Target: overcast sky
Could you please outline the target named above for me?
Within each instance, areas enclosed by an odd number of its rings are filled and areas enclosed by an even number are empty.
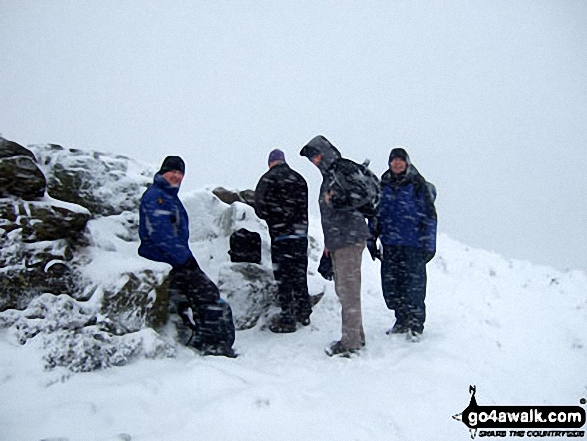
[[[188,162],[183,191],[213,185],[252,189],[267,166],[267,156],[272,147],[284,149],[288,162],[306,177],[315,197],[321,176],[298,151],[314,135],[324,134],[346,157],[360,161],[368,157],[377,175],[385,171],[391,147],[404,145],[422,174],[438,187],[439,230],[471,246],[495,251],[509,258],[528,260],[562,269],[587,269],[587,2],[558,0],[318,1],[218,1],[0,0],[0,134],[21,144],[56,143],[67,147],[115,152],[157,164],[168,154],[179,154]]]

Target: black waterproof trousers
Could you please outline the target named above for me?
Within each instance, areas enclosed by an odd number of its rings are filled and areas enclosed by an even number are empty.
[[[381,266],[381,272],[383,295],[388,308],[394,310],[397,321],[397,326],[419,333],[423,332],[426,315],[425,305],[426,287],[427,279],[425,258],[423,249],[414,247],[390,245],[383,244],[383,258]]]
[[[231,348],[235,339],[235,330],[230,306],[220,297],[218,288],[201,269],[194,259],[187,267],[175,268],[170,272],[170,288],[171,292],[170,299],[175,299],[177,310],[183,321],[195,331],[190,344],[199,349],[206,348]],[[191,308],[194,324],[190,321],[187,312],[187,308]]]
[[[308,318],[312,312],[308,290],[307,279],[307,272],[308,260],[307,253],[308,241],[306,237],[288,237],[272,239],[271,252],[274,276],[278,284],[278,302],[282,310],[281,315],[281,319],[284,324],[288,322],[292,324]]]

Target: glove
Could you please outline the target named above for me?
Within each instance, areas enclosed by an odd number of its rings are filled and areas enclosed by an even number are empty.
[[[318,268],[318,272],[327,280],[333,280],[334,275],[332,263],[330,255],[323,254],[321,258],[320,263]]]
[[[373,260],[377,259],[381,260],[381,254],[379,250],[377,248],[376,239],[371,238],[367,240],[366,245],[367,243],[367,248]]]
[[[425,263],[426,263],[430,262],[435,255],[436,251],[434,250],[424,250],[424,259]]]

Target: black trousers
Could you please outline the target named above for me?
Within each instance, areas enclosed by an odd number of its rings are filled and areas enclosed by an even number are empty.
[[[394,310],[398,324],[419,333],[423,332],[426,315],[425,300],[427,279],[425,258],[423,249],[413,247],[389,245],[383,244],[383,258],[381,268],[381,272],[383,295],[388,308]]]
[[[309,297],[307,281],[307,273],[308,259],[307,255],[308,239],[304,237],[300,238],[288,238],[272,240],[271,252],[274,274],[274,276],[278,284],[278,301],[281,308],[282,320],[293,322],[309,317],[312,311]]]
[[[193,328],[195,332],[193,346],[232,347],[235,339],[235,331],[231,308],[220,296],[218,288],[201,269],[195,260],[187,267],[173,269],[170,274],[170,288],[171,292],[170,299],[175,300],[178,313],[184,322]],[[187,315],[187,307],[191,308],[195,325],[191,324]]]

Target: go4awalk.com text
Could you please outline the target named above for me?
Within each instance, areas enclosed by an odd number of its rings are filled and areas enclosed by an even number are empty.
[[[585,424],[587,419],[585,409],[580,406],[516,406],[478,405],[475,397],[476,389],[474,385],[470,387],[471,399],[467,408],[453,418],[460,421],[468,427],[472,438],[478,437],[511,437],[546,438],[565,437],[570,438],[585,437],[585,431],[580,430]],[[581,398],[580,402],[583,406],[587,400]]]

